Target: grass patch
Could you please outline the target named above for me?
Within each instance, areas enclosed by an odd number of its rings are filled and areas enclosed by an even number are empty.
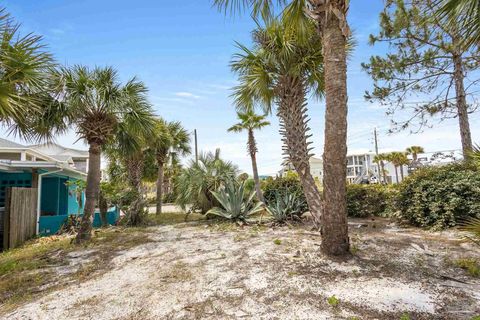
[[[454,262],[455,265],[467,271],[470,276],[474,277],[480,277],[480,266],[477,260],[472,258],[465,258],[463,259],[459,259]]]
[[[80,282],[91,278],[109,269],[109,262],[121,251],[150,241],[145,228],[127,228],[114,227],[105,229],[97,229],[91,241],[83,245],[72,244],[73,236],[55,236],[39,238],[29,241],[21,247],[0,253],[0,302],[1,307],[0,314],[12,310],[19,305],[39,295],[44,294],[61,287],[67,283],[74,282]],[[83,257],[77,258],[78,265],[74,267],[69,266],[72,259],[68,254],[74,252],[80,252],[92,249],[91,255],[85,262]],[[59,267],[68,270],[60,275],[57,271]]]
[[[147,219],[148,224],[153,226],[162,225],[169,225],[195,221],[201,221],[206,220],[205,215],[197,213],[192,213],[188,214],[176,212],[166,212],[158,215],[154,214],[148,214]]]
[[[281,245],[282,243],[283,242],[279,239],[275,239],[274,241],[273,239],[273,243],[276,245]]]

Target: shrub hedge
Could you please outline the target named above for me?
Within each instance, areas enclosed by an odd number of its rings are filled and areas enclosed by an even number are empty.
[[[359,185],[353,184],[347,186],[347,213],[349,217],[357,217],[380,216],[385,215],[390,204],[393,193],[393,187],[376,184],[366,185]]]
[[[445,165],[447,166],[424,168],[419,170],[412,175],[406,178],[405,181],[398,186],[398,194],[394,200],[394,207],[397,211],[397,215],[401,218],[416,226],[435,229],[442,229],[454,226],[461,222],[471,218],[480,218],[480,172],[475,168],[470,166],[458,164]]]

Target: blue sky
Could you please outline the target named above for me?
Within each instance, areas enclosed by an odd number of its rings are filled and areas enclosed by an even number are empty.
[[[227,128],[236,122],[234,109],[229,97],[230,89],[235,83],[235,78],[228,66],[232,55],[235,51],[234,40],[248,45],[253,24],[249,16],[228,18],[211,6],[212,1],[189,0],[185,1],[149,0],[126,1],[122,0],[80,1],[50,0],[35,1],[29,0],[8,0],[1,3],[22,25],[23,32],[33,32],[43,35],[46,43],[59,62],[69,65],[78,64],[93,66],[111,65],[119,71],[122,81],[135,75],[147,84],[150,90],[149,96],[157,114],[169,120],[179,120],[188,130],[198,129],[199,149],[209,152],[220,146],[224,158],[233,161],[244,171],[250,172],[250,161],[246,151],[246,135],[225,132]],[[383,54],[386,48],[381,46],[372,47],[367,44],[368,34],[378,31],[378,17],[383,5],[383,0],[351,0],[349,21],[359,44],[349,62],[348,82],[349,86],[349,152],[373,150],[373,128],[378,127],[381,150],[401,150],[412,144],[423,145],[428,151],[447,150],[461,148],[456,120],[447,121],[420,134],[412,135],[407,132],[391,135],[386,134],[389,127],[389,119],[382,108],[363,99],[364,92],[372,87],[372,82],[359,66],[373,54]],[[257,133],[259,148],[258,160],[260,174],[273,174],[281,167],[281,146],[277,119],[271,117],[272,126]],[[315,153],[319,157],[322,153],[324,105],[322,101],[311,101],[309,106]],[[86,149],[82,142],[74,143],[76,139],[73,132],[56,139],[63,145]],[[479,115],[470,119],[474,141],[480,142]]]

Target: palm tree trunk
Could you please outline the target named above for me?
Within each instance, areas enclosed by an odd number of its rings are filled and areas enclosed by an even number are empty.
[[[309,146],[310,142],[307,141],[309,128],[307,124],[307,111],[305,99],[305,92],[303,84],[300,79],[289,76],[285,76],[279,81],[280,85],[277,89],[280,99],[277,114],[280,120],[280,132],[283,137],[282,140],[285,144],[284,151],[298,174],[307,202],[310,212],[318,225],[322,215],[323,209],[322,199],[310,170],[309,160],[311,155]]]
[[[348,226],[346,206],[346,193],[347,115],[348,111],[347,102],[347,75],[346,52],[346,38],[345,31],[341,28],[346,26],[346,21],[341,21],[332,11],[327,8],[328,12],[319,16],[319,26],[322,31],[322,38],[324,61],[326,106],[325,121],[324,168],[324,177],[323,181],[324,193],[324,212],[321,226],[322,244],[321,248],[324,253],[330,255],[344,255],[349,253],[349,247]],[[339,11],[343,12],[342,6],[344,1],[331,2],[331,6],[338,6]]]
[[[385,163],[382,161],[380,161],[381,168],[384,181],[385,184],[389,183],[387,181],[387,177],[385,169]]]
[[[140,154],[136,157],[131,157],[127,159],[128,179],[131,187],[135,193],[135,198],[127,210],[128,220],[128,224],[132,226],[140,225],[144,222],[145,202],[143,195],[142,181],[143,165],[143,158]]]
[[[468,159],[472,150],[473,150],[473,146],[469,122],[468,109],[465,92],[464,83],[464,79],[462,59],[461,55],[453,55],[454,67],[454,77],[456,93],[456,100],[459,123],[461,139],[463,154],[465,159]]]
[[[404,179],[404,167],[403,169],[404,165],[401,165],[400,168],[401,181],[405,180]]]
[[[395,166],[395,172],[397,185],[399,183],[398,168],[399,167],[395,165],[394,168]]]
[[[163,195],[163,190],[164,170],[164,159],[162,156],[158,156],[157,159],[158,171],[156,185],[157,190],[156,193],[156,214],[158,215],[162,213]]]
[[[257,150],[255,138],[253,132],[254,131],[250,129],[248,132],[248,144],[249,152],[251,157],[253,173],[254,182],[255,184],[256,194],[259,201],[264,202],[263,194],[261,190],[259,177],[258,172],[256,157],[256,154]]]
[[[108,209],[108,203],[104,196],[102,191],[100,189],[98,199],[99,199],[98,203],[100,212],[101,223],[102,227],[106,227],[108,223],[107,217]]]
[[[86,200],[80,228],[76,237],[76,243],[78,244],[87,241],[91,239],[92,227],[95,210],[95,205],[99,190],[101,174],[101,147],[99,144],[92,142],[89,148],[89,164],[87,178],[87,183],[85,191]]]

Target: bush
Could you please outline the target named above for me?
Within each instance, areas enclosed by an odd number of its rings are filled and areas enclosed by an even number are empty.
[[[480,175],[479,170],[465,165],[454,164],[441,167],[433,167],[420,169],[410,176],[399,186],[399,190],[394,204],[400,218],[404,219],[413,225],[427,228],[442,229],[456,225],[472,218],[480,218]]]
[[[349,217],[360,217],[379,216],[384,215],[388,208],[390,203],[393,191],[391,187],[382,185],[359,185],[353,184],[347,186],[347,213]]]
[[[303,191],[301,184],[297,176],[292,174],[286,177],[268,178],[262,182],[262,187],[264,199],[267,206],[275,206],[277,201],[277,197],[291,194],[295,195],[298,199],[303,205],[301,209],[302,213],[308,211],[308,206]]]

